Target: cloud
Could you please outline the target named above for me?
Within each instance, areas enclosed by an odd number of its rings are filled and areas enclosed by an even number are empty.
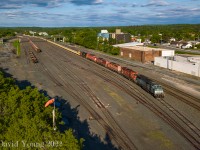
[[[156,6],[154,7],[163,6],[168,6],[169,4],[169,3],[163,0],[151,0],[149,3],[141,5],[141,7],[149,7]]]
[[[102,4],[103,2],[103,0],[71,0],[70,2],[76,5],[93,5]]]
[[[103,0],[0,0],[0,9],[19,9],[23,7],[28,5],[38,7],[45,7],[52,8],[57,7],[63,4],[64,3],[71,3],[77,5],[93,5],[102,4],[103,2]]]
[[[0,3],[0,9],[18,9],[24,7],[26,5],[30,5],[38,7],[56,7],[61,3],[63,3],[68,1],[70,0],[41,0],[43,1],[39,0],[1,0]]]

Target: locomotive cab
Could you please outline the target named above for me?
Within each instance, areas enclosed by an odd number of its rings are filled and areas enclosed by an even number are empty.
[[[162,85],[153,85],[152,89],[153,87],[153,94],[155,98],[164,98],[164,92],[161,86]]]

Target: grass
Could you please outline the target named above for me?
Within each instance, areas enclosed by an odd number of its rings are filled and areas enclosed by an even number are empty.
[[[173,143],[164,135],[165,134],[160,131],[152,131],[146,134],[150,135],[148,136],[151,138],[159,142],[157,143],[160,145],[160,149],[164,149],[162,148],[167,149],[173,149]]]
[[[20,56],[21,52],[20,44],[19,40],[17,40],[13,42],[13,46],[17,49],[17,56]]]
[[[157,46],[152,46],[148,45],[147,47],[152,48],[160,48]]]
[[[175,54],[187,54],[196,55],[200,55],[200,54],[189,52],[177,51],[176,49]]]

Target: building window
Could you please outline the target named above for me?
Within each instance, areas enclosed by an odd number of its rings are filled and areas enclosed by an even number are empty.
[[[123,56],[123,52],[121,52],[121,56]]]
[[[129,54],[129,58],[132,58],[132,54],[130,52]]]

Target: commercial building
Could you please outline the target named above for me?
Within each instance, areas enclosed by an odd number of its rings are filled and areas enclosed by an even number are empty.
[[[97,37],[98,41],[101,37],[103,41],[106,40],[114,39],[116,44],[119,43],[124,43],[131,42],[131,35],[129,33],[125,33],[121,32],[121,29],[116,29],[115,33],[110,33],[106,30],[102,30],[100,31],[102,32],[98,33]]]
[[[154,58],[156,57],[163,56],[174,56],[174,50],[162,49],[156,48],[152,48],[141,46],[129,46],[123,47],[124,46],[120,47],[120,56],[124,58],[128,58],[134,60],[139,61],[143,63],[150,62],[154,62]]]
[[[155,57],[154,65],[165,68],[172,70],[178,71],[181,72],[192,75],[200,77],[200,57],[186,57],[178,56],[175,56],[171,57]]]
[[[131,42],[131,35],[129,33],[125,33],[121,32],[121,29],[116,29],[115,33],[110,33],[110,38],[115,39],[117,45],[117,43],[126,43]]]

